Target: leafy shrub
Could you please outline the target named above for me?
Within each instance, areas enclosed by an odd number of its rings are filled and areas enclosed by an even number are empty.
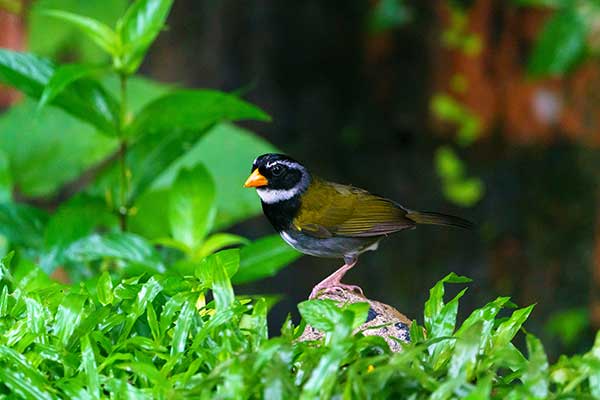
[[[465,278],[451,274],[434,286],[425,305],[424,328],[413,322],[411,329],[412,343],[403,345],[403,351],[393,355],[382,338],[351,333],[367,318],[368,307],[347,306],[339,308],[324,300],[307,301],[298,306],[305,321],[296,328],[287,320],[279,337],[267,338],[268,303],[264,298],[235,296],[229,279],[239,270],[239,251],[234,248],[211,255],[195,266],[193,273],[183,278],[172,274],[142,275],[114,282],[106,271],[96,280],[83,285],[65,286],[51,281],[35,264],[23,265],[11,274],[7,266],[11,257],[6,257],[1,265],[0,318],[0,392],[28,398],[139,398],[143,396],[158,398],[328,398],[332,396],[347,398],[470,398],[591,398],[600,396],[600,335],[591,351],[583,356],[563,357],[550,367],[541,343],[534,335],[526,333],[528,358],[513,345],[513,340],[532,310],[532,306],[514,310],[506,319],[497,316],[509,304],[508,298],[499,298],[474,311],[459,327],[455,328],[458,303],[465,290],[446,303],[443,298],[445,284],[467,282]],[[305,322],[327,333],[321,342],[299,342],[294,339],[302,332]]]
[[[75,282],[108,270],[115,276],[130,276],[144,271],[163,271],[167,260],[171,262],[170,268],[184,273],[200,260],[221,248],[244,245],[239,281],[249,281],[273,274],[299,255],[274,235],[253,243],[242,237],[217,231],[260,212],[254,193],[243,190],[240,184],[256,154],[274,150],[270,145],[251,133],[229,124],[238,120],[270,120],[264,112],[235,95],[212,90],[180,89],[153,82],[134,76],[147,50],[162,28],[173,0],[140,0],[131,4],[113,29],[98,20],[61,10],[36,9],[35,18],[57,19],[64,25],[77,29],[108,55],[106,64],[58,64],[32,54],[0,49],[0,81],[14,86],[39,103],[27,101],[14,107],[0,119],[0,127],[6,132],[0,139],[0,171],[3,196],[0,200],[0,234],[7,244],[3,250],[17,249],[19,263],[36,260],[47,274],[60,267],[66,271],[70,280]]]
[[[150,45],[162,28],[172,0],[137,0],[129,7],[114,29],[88,17],[56,10],[41,12],[34,18],[52,17],[79,30],[106,53],[104,65],[60,65],[34,55],[0,49],[0,81],[15,86],[39,103],[26,100],[0,118],[0,229],[3,257],[0,268],[0,394],[4,398],[215,398],[458,398],[493,398],[600,397],[600,336],[588,354],[561,359],[551,367],[538,338],[526,332],[527,358],[513,342],[533,308],[516,309],[505,318],[498,315],[511,305],[508,298],[498,298],[474,312],[457,328],[456,319],[461,292],[445,304],[444,285],[468,281],[452,273],[434,286],[425,307],[423,328],[415,321],[411,327],[411,343],[393,355],[382,338],[352,333],[367,319],[368,307],[357,305],[338,307],[322,299],[299,304],[303,321],[296,327],[288,318],[279,337],[267,337],[267,315],[271,302],[263,297],[235,296],[232,285],[270,276],[298,256],[275,235],[252,241],[219,230],[259,212],[255,195],[241,191],[240,184],[254,155],[273,148],[249,132],[229,124],[242,119],[269,120],[264,112],[233,94],[204,90],[180,90],[133,76]],[[306,323],[326,333],[322,342],[297,342]],[[72,283],[62,285],[47,276],[61,266]]]

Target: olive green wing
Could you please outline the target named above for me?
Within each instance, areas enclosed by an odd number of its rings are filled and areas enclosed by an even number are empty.
[[[415,222],[406,217],[407,211],[392,201],[369,193],[361,189],[318,180],[314,180],[310,187],[302,196],[302,205],[300,211],[292,223],[298,230],[315,237],[324,238],[336,236],[359,237],[367,237],[383,235],[415,226]]]

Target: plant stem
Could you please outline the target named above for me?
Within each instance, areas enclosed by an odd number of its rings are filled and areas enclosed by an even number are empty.
[[[127,152],[127,141],[124,135],[124,127],[126,123],[127,113],[127,76],[124,74],[119,74],[120,82],[120,92],[121,96],[120,109],[119,134],[120,138],[119,154],[120,176],[120,192],[118,210],[121,231],[127,231],[127,222],[128,208],[127,204],[128,182],[128,173],[126,160]]]

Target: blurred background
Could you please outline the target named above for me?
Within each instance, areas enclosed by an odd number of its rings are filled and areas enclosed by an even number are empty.
[[[238,91],[273,117],[271,123],[242,124],[309,167],[313,173],[341,183],[349,183],[393,199],[410,208],[454,214],[476,221],[478,229],[475,233],[429,226],[394,235],[382,242],[378,251],[363,255],[357,267],[346,276],[346,282],[360,285],[368,296],[394,306],[411,318],[420,320],[429,287],[451,271],[474,279],[461,303],[461,316],[499,296],[510,296],[517,305],[537,304],[527,328],[544,339],[549,355],[587,351],[600,324],[600,40],[600,9],[595,0],[405,0],[310,0],[300,1],[254,0],[177,0],[168,21],[169,27],[153,46],[140,72],[149,78],[179,86]],[[104,55],[72,28],[35,13],[38,8],[62,8],[113,23],[127,6],[127,0],[0,0],[0,47],[31,51],[58,61],[102,62]],[[313,285],[340,266],[341,262],[304,256],[272,278],[241,287],[240,292],[281,294],[281,300],[271,312],[272,333],[276,334],[287,314],[296,314],[295,305],[307,297]],[[263,215],[231,227],[230,231],[252,238],[273,232]],[[23,101],[13,89],[0,88],[0,110]],[[0,136],[27,134],[0,121]],[[89,152],[95,160],[94,147],[80,142],[73,151]],[[49,159],[55,154],[51,146],[45,155]],[[235,162],[225,157],[214,162]]]

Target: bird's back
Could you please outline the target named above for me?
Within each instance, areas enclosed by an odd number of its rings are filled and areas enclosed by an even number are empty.
[[[364,190],[354,187],[330,182],[314,177],[313,181],[302,197],[300,210],[293,221],[293,226],[306,234],[323,238],[335,236],[358,237],[367,237],[380,236],[415,226],[415,222],[406,217],[407,210],[391,200],[372,194]]]

